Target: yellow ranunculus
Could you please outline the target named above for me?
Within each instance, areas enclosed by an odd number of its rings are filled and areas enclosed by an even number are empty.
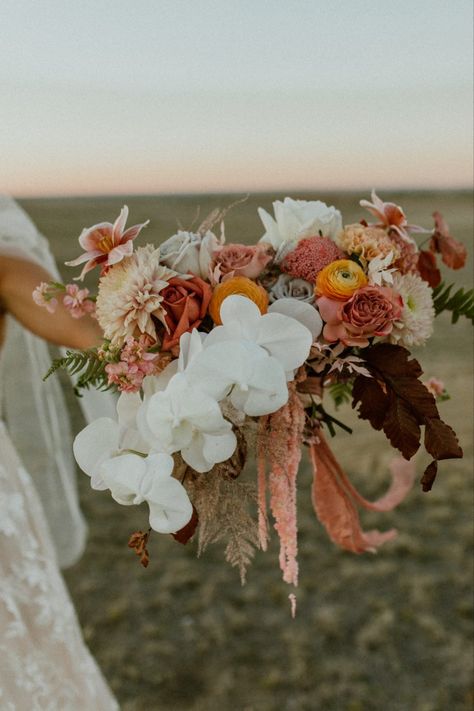
[[[332,262],[320,271],[317,276],[315,291],[317,296],[325,296],[329,298],[341,301],[345,301],[350,298],[355,291],[368,284],[368,280],[363,270],[356,262],[347,259],[343,259]]]
[[[234,295],[241,295],[246,297],[255,303],[263,314],[267,313],[268,303],[268,295],[265,289],[247,277],[239,276],[234,276],[218,284],[214,290],[209,307],[209,313],[217,326],[222,323],[220,317],[220,308],[222,303],[227,296]]]

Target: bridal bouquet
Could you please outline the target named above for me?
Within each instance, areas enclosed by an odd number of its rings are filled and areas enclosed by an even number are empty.
[[[50,373],[62,366],[78,376],[77,387],[115,388],[120,392],[116,419],[101,418],[86,427],[75,439],[74,456],[96,490],[108,490],[120,505],[149,504],[149,530],[135,532],[128,543],[148,565],[147,541],[152,530],[171,535],[184,544],[196,534],[199,554],[212,542],[225,541],[225,558],[239,569],[242,581],[256,548],[266,549],[269,533],[269,507],[280,542],[280,565],[285,582],[297,585],[297,474],[303,446],[308,446],[314,472],[312,499],[316,513],[334,543],[352,552],[374,551],[396,531],[362,531],[357,507],[386,512],[402,501],[413,483],[413,458],[422,443],[432,459],[421,480],[424,491],[431,489],[440,460],[463,456],[454,431],[440,418],[435,400],[445,397],[444,385],[434,378],[424,382],[420,365],[410,354],[411,347],[423,345],[432,334],[435,315],[448,308],[456,321],[462,315],[473,318],[474,295],[442,284],[436,258],[455,270],[465,265],[466,249],[452,237],[440,213],[434,212],[434,230],[409,224],[400,206],[382,201],[373,191],[371,202],[361,200],[373,220],[344,225],[339,211],[319,201],[284,200],[273,203],[274,216],[259,208],[265,234],[253,245],[225,242],[223,211],[215,210],[196,231],[179,231],[160,245],[134,248],[134,241],[147,223],[126,229],[128,210],[125,206],[114,224],[105,222],[84,230],[78,239],[84,253],[68,265],[84,264],[80,278],[98,266],[100,273],[96,298],[74,284],[41,284],[33,297],[52,311],[60,297],[75,317],[94,311],[105,337],[99,349],[71,353],[53,363]],[[383,498],[370,503],[354,488],[334,457],[324,433],[346,426],[331,414],[327,402],[339,405],[348,402],[403,455],[392,463],[392,484]],[[256,460],[257,482],[251,482],[251,469],[241,477],[247,461]]]

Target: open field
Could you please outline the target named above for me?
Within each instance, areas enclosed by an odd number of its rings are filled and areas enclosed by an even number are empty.
[[[197,561],[193,543],[184,548],[170,538],[156,535],[151,542],[151,565],[144,571],[126,545],[129,532],[147,525],[145,508],[120,507],[105,493],[91,492],[87,477],[79,475],[82,505],[90,526],[89,544],[82,560],[65,575],[89,644],[125,711],[405,711],[461,711],[473,707],[472,586],[472,339],[470,322],[464,321],[451,328],[448,316],[442,315],[430,345],[418,354],[427,375],[444,379],[452,399],[440,405],[442,414],[458,433],[466,454],[464,460],[443,462],[433,492],[424,495],[417,486],[405,503],[391,515],[362,514],[365,526],[398,527],[400,536],[376,555],[354,556],[335,549],[314,517],[310,501],[310,473],[308,465],[301,467],[299,491],[300,531],[300,582],[297,618],[291,621],[286,586],[280,578],[276,535],[267,554],[257,554],[246,587],[241,588],[236,572],[224,563],[222,549],[214,548]],[[124,199],[99,198],[27,200],[21,202],[49,239],[59,263],[78,254],[76,238],[83,226],[115,218]],[[191,224],[199,204],[202,218],[215,206],[229,204],[236,196],[128,197],[132,224],[151,218],[151,222],[140,242],[163,240],[175,231],[177,217],[185,228]],[[383,436],[360,421],[354,436],[339,435],[333,447],[363,492],[374,496],[384,488],[391,451]],[[472,269],[472,204],[468,193],[442,193],[391,195],[404,206],[411,222],[430,226],[433,209],[443,212],[456,236],[470,244],[470,265],[451,277],[468,286]],[[274,196],[254,196],[231,212],[225,222],[228,241],[254,242],[262,233],[255,206],[269,207]],[[340,208],[347,223],[358,220],[362,214],[356,195],[335,194],[318,196]],[[83,424],[71,396],[76,431]],[[357,422],[350,410],[339,412],[343,421]]]

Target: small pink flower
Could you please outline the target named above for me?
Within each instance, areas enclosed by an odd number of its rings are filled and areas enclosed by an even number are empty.
[[[75,284],[67,284],[65,288],[66,293],[63,299],[64,306],[69,310],[73,318],[78,319],[87,314],[91,314],[95,313],[95,303],[89,297],[89,291],[87,288],[81,289]]]
[[[254,246],[249,246],[241,244],[230,244],[221,246],[214,250],[209,270],[211,277],[211,282],[215,284],[228,278],[235,276],[243,276],[252,279],[257,279],[273,257],[273,250],[269,245],[261,243]]]
[[[52,285],[45,282],[43,282],[37,287],[36,287],[32,293],[32,297],[35,303],[40,306],[46,308],[49,313],[55,313],[58,303],[57,299],[53,295],[56,290]]]
[[[423,383],[428,390],[434,397],[438,397],[442,395],[445,391],[445,386],[444,382],[439,379],[433,376]]]
[[[102,265],[102,269],[118,263],[133,253],[133,242],[143,228],[147,225],[149,221],[132,227],[124,231],[128,215],[128,207],[124,206],[114,224],[107,222],[100,223],[88,228],[84,229],[79,238],[79,242],[85,252],[73,261],[65,263],[69,266],[76,266],[86,262],[81,274],[77,279],[83,280],[86,273],[90,271],[98,265]]]
[[[108,380],[109,384],[115,383],[120,391],[129,392],[137,392],[140,388],[145,376],[153,374],[157,369],[155,361],[160,358],[160,353],[150,353],[148,349],[157,344],[146,334],[141,336],[138,340],[131,338],[127,339],[126,344],[120,354],[121,362],[108,364],[105,368],[108,375]]]
[[[373,188],[371,195],[372,202],[365,200],[360,200],[360,205],[366,208],[376,217],[381,221],[374,226],[393,230],[402,237],[405,241],[409,242],[413,241],[409,233],[412,232],[426,232],[424,228],[414,225],[409,225],[405,215],[401,207],[391,202],[383,202],[377,195]]]
[[[121,392],[136,392],[140,390],[145,375],[138,367],[133,365],[131,367],[128,363],[121,361],[118,363],[111,363],[106,365],[105,370],[108,375],[108,380],[109,384],[116,384]]]
[[[351,298],[344,302],[333,300],[325,296],[318,298],[317,303],[320,314],[325,323],[323,335],[327,342],[340,341],[348,346],[366,347],[370,344],[368,338],[376,336],[382,337],[387,335],[392,331],[394,321],[400,318],[403,308],[403,301],[400,295],[390,287],[366,286],[355,291]]]

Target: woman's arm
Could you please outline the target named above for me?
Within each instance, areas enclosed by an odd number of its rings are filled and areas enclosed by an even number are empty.
[[[35,334],[48,341],[55,344],[75,349],[82,349],[97,346],[101,340],[101,331],[96,321],[89,316],[85,316],[79,320],[73,319],[68,311],[60,301],[53,316],[33,301],[31,292],[42,282],[48,282],[54,279],[44,268],[29,261],[8,257],[0,256],[0,302],[4,309],[12,315],[24,326]]]

